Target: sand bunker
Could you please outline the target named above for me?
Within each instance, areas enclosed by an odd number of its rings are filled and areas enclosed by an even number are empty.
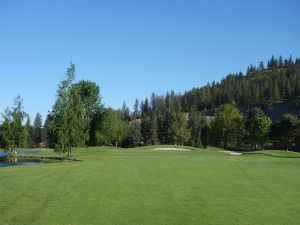
[[[232,155],[242,155],[242,153],[234,151],[220,150],[218,152],[226,153]]]
[[[193,151],[190,149],[176,148],[156,148],[153,150],[157,150],[172,151]]]
[[[231,150],[229,154],[232,155],[241,155],[243,154],[238,152],[232,151]]]

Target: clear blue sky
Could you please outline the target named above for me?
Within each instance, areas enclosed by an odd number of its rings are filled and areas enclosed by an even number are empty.
[[[271,55],[287,57],[291,54],[295,57],[300,57],[300,21],[299,17],[300,1],[296,0],[268,1],[258,0],[244,1],[240,0],[232,1],[147,0],[126,1],[58,0],[25,0],[0,0],[0,111],[11,105],[14,97],[19,93],[24,100],[25,109],[33,118],[37,111],[45,115],[54,103],[57,87],[70,61],[77,65],[77,80],[84,79],[95,81],[101,88],[104,105],[116,108],[120,108],[124,100],[131,107],[136,98],[143,99],[152,93],[163,94],[170,90],[181,93],[192,88],[204,85],[210,81],[218,81],[228,73],[244,71],[250,63],[257,64],[262,60],[266,61]]]

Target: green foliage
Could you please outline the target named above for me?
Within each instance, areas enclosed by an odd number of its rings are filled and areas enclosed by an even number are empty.
[[[32,135],[32,139],[35,147],[38,147],[39,145],[42,141],[42,135],[43,137],[42,130],[42,115],[39,113],[37,113],[35,118],[34,121]]]
[[[131,118],[130,113],[130,111],[125,102],[124,102],[122,106],[121,112],[122,114],[123,120],[129,122]]]
[[[235,147],[239,146],[243,129],[244,124],[243,123],[243,117],[240,112],[238,108],[231,104],[224,104],[219,107],[216,113],[215,118],[212,125],[212,134],[213,132],[212,140],[215,145],[225,147],[229,147],[229,143],[231,147]]]
[[[1,147],[7,150],[12,151],[14,150],[25,146],[27,137],[25,128],[22,126],[23,121],[27,115],[24,111],[23,106],[23,102],[20,96],[18,95],[14,100],[14,106],[10,109],[6,109],[6,110],[2,116],[3,116],[4,121],[2,125],[0,133],[1,141]]]
[[[100,88],[95,82],[83,80],[80,80],[80,81],[72,85],[72,89],[76,90],[78,94],[80,97],[85,113],[86,119],[91,120],[91,119],[96,112],[102,107],[101,102]]]
[[[136,99],[134,105],[134,109],[132,117],[133,117],[133,120],[138,119],[140,118],[139,103],[138,99]]]
[[[296,117],[290,114],[285,114],[280,122],[276,124],[272,127],[271,136],[272,140],[276,143],[283,144],[286,149],[288,150],[291,146],[295,145],[295,142],[296,138],[300,136],[300,120]]]
[[[49,113],[46,118],[43,129],[43,140],[49,148],[55,148],[56,139],[55,135],[55,129],[54,118],[52,113]]]
[[[171,111],[167,111],[165,118],[164,125],[164,129],[166,141],[165,143],[173,144],[178,145],[182,145],[188,142],[188,141],[190,137],[190,133],[188,129],[187,119],[184,113],[178,113]]]
[[[101,106],[93,115],[90,124],[90,130],[89,141],[89,145],[94,146],[96,146],[98,142],[97,133],[101,128],[101,127],[103,120],[103,110],[104,110]]]
[[[83,104],[82,99],[79,93],[80,88],[73,88],[73,84],[75,77],[76,70],[75,69],[75,65],[71,63],[67,71],[65,80],[63,80],[59,86],[57,93],[57,99],[53,107],[52,113],[53,121],[52,126],[55,137],[55,150],[59,152],[67,152],[69,157],[71,154],[71,148],[77,146],[83,145],[86,141],[88,137],[86,132],[87,120],[85,120],[86,116],[86,112]]]
[[[205,123],[202,129],[201,134],[201,141],[203,145],[204,148],[205,146],[205,148],[209,145],[210,141],[211,127],[210,123]]]
[[[118,148],[118,144],[122,142],[122,141],[126,136],[128,131],[128,127],[125,121],[123,121],[121,113],[110,108],[103,110],[102,118],[102,122],[100,128],[101,129],[96,132],[96,143],[99,145],[113,145]]]
[[[93,145],[95,138],[97,123],[97,121],[96,121],[99,116],[99,112],[101,112],[103,107],[101,103],[100,87],[95,83],[90,81],[81,80],[81,81],[72,85],[72,89],[75,93],[76,91],[80,97],[80,100],[83,108],[84,114],[84,120],[87,125],[84,131],[86,139],[85,142],[89,144]]]
[[[26,147],[32,148],[34,144],[33,141],[33,127],[31,125],[31,121],[29,116],[28,115],[27,120],[25,125],[26,137]]]
[[[127,135],[124,139],[122,143],[122,147],[137,147],[142,145],[141,127],[141,123],[139,119],[138,119],[131,121],[129,124]]]
[[[150,143],[151,145],[155,145],[159,143],[158,138],[157,131],[158,129],[157,118],[155,113],[152,113],[150,117]]]
[[[185,112],[190,112],[193,108],[201,111],[216,108],[225,103],[231,103],[237,105],[238,107],[253,103],[267,103],[275,101],[295,100],[299,98],[300,94],[300,61],[297,57],[294,62],[292,58],[284,60],[280,56],[279,60],[272,56],[266,69],[261,62],[258,68],[252,65],[248,67],[247,74],[240,73],[227,75],[226,77],[219,82],[213,82],[203,87],[193,89],[181,95],[174,96],[181,101],[181,106]],[[281,61],[285,61],[285,63],[281,63]]]
[[[272,123],[272,121],[269,117],[265,116],[263,116],[258,118],[254,126],[253,132],[253,136],[254,138],[259,144],[261,148],[265,148],[263,147],[268,143],[269,139],[268,134],[269,136],[270,127]]]
[[[264,112],[258,108],[254,108],[254,109],[250,111],[247,117],[246,122],[245,129],[247,134],[246,135],[247,140],[253,145],[256,150],[259,148],[259,149],[263,149],[265,145],[269,142],[269,137],[270,127],[272,123],[272,121],[269,117],[265,116]]]
[[[204,128],[207,124],[208,123],[206,119],[199,111],[193,110],[189,113],[188,127],[191,133],[190,144],[191,146],[198,147],[204,147],[204,143],[203,145],[202,140],[204,137],[204,135],[202,135],[202,132]]]

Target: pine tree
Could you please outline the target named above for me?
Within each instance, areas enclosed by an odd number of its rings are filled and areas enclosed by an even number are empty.
[[[31,148],[33,147],[33,127],[31,125],[31,121],[29,116],[28,115],[27,120],[25,125],[26,137],[26,147]]]
[[[263,71],[265,69],[264,66],[263,62],[261,61],[259,64],[259,70]]]
[[[150,141],[151,145],[153,145],[158,144],[157,128],[158,130],[157,119],[155,113],[152,113],[150,119]]]
[[[35,119],[34,118],[33,131],[33,141],[34,147],[38,147],[42,141],[42,117],[40,113],[37,113]]]
[[[138,99],[136,99],[134,105],[133,119],[136,120],[134,119],[139,119],[140,118],[139,107],[139,103]]]
[[[202,116],[199,112],[194,109],[189,113],[189,116],[188,127],[191,133],[190,144],[191,146],[198,147],[203,147],[203,144],[201,138],[202,128],[203,130],[204,125],[203,121]]]
[[[283,68],[284,66],[282,57],[280,55],[278,62],[278,66],[279,68]]]
[[[133,121],[132,120],[129,126],[129,135],[130,141],[132,145],[130,146],[135,147],[136,147],[140,146],[142,141],[141,130],[141,126],[140,121],[136,120]]]
[[[296,117],[290,114],[284,114],[282,120],[278,123],[273,125],[271,129],[271,138],[275,143],[279,143],[278,142],[284,146],[286,150],[289,150],[295,143],[296,138],[299,137],[300,133],[300,120]]]
[[[130,111],[126,104],[126,103],[124,100],[121,111],[123,119],[123,120],[128,122],[128,120],[129,122],[131,118],[130,115]]]
[[[144,115],[141,119],[141,132],[143,143],[146,145],[150,145],[151,143],[151,124],[150,117],[145,115],[144,113]]]

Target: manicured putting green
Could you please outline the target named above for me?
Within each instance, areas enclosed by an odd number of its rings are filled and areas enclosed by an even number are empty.
[[[0,224],[118,224],[138,225],[199,224],[215,224],[268,225],[299,224],[300,218],[300,154],[290,152],[270,151],[237,156],[224,153],[214,149],[187,151],[169,151],[151,150],[160,146],[132,149],[97,148],[75,149],[73,157],[82,161],[63,163],[56,163],[0,168]],[[38,154],[45,155],[56,155],[49,150],[43,150]]]

